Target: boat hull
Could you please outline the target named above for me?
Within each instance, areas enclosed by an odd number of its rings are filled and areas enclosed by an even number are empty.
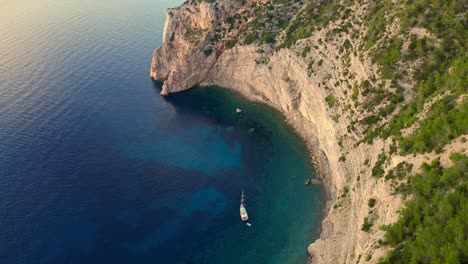
[[[247,211],[243,205],[241,205],[240,208],[240,213],[241,219],[242,221],[246,221],[250,218],[248,218],[248,214]]]

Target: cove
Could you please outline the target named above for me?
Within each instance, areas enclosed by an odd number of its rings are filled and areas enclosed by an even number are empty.
[[[216,216],[206,232],[212,232],[214,237],[201,238],[194,252],[184,259],[190,263],[306,263],[307,255],[304,247],[317,235],[321,216],[320,212],[323,198],[322,189],[318,186],[304,187],[304,180],[315,176],[309,161],[308,152],[304,143],[284,121],[284,116],[267,106],[246,101],[237,93],[216,87],[196,88],[180,93],[167,95],[166,100],[175,106],[180,113],[210,123],[215,127],[213,135],[206,137],[204,132],[200,140],[206,143],[203,153],[210,153],[210,142],[219,137],[230,146],[233,156],[225,162],[219,162],[221,168],[214,175],[210,174],[210,170],[206,171],[204,183],[222,192],[226,197],[226,213]],[[253,227],[248,227],[238,219],[240,189],[245,189],[247,196],[247,206]],[[222,167],[225,165],[239,164],[239,166]],[[237,108],[242,109],[241,113],[236,113]]]

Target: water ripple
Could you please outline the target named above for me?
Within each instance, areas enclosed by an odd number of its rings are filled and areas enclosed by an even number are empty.
[[[261,106],[249,104],[227,91],[213,89],[195,90],[169,98],[159,97],[160,86],[149,79],[148,68],[153,50],[160,42],[165,16],[164,8],[183,2],[168,0],[90,0],[74,1],[52,0],[0,0],[0,151],[0,263],[252,263],[284,263],[293,258],[306,261],[305,246],[311,239],[320,217],[320,188],[305,189],[301,182],[312,173],[303,143],[286,128],[281,117]],[[239,194],[244,187],[247,194],[247,205],[254,226],[249,229],[239,220]],[[233,113],[238,105],[249,115],[239,117]]]

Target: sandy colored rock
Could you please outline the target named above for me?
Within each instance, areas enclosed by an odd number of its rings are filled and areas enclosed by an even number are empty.
[[[266,104],[282,112],[288,122],[308,144],[312,154],[311,158],[327,191],[327,199],[320,237],[309,246],[305,245],[314,263],[375,263],[389,248],[378,245],[378,240],[383,238],[383,233],[378,227],[394,223],[398,218],[398,212],[402,206],[402,198],[392,194],[392,188],[385,180],[372,177],[371,170],[381,152],[389,149],[391,142],[378,139],[371,144],[355,144],[363,138],[359,127],[354,132],[348,129],[353,118],[352,111],[342,111],[340,107],[329,107],[324,99],[331,94],[337,99],[339,105],[344,103],[349,88],[343,80],[348,80],[350,74],[358,84],[378,75],[378,67],[366,56],[360,57],[350,54],[348,63],[344,63],[340,49],[344,40],[352,40],[348,34],[342,34],[326,42],[328,34],[339,21],[314,32],[310,38],[300,40],[293,47],[276,50],[268,45],[236,45],[230,49],[225,48],[224,39],[213,45],[209,40],[215,22],[222,21],[246,7],[234,1],[217,1],[213,3],[203,3],[195,6],[188,3],[179,8],[169,10],[164,32],[164,40],[162,46],[154,52],[151,68],[151,78],[164,81],[161,94],[183,91],[194,86],[219,86],[239,92],[249,100]],[[447,161],[447,152],[438,155],[391,157],[386,172],[403,160],[418,166],[424,161],[439,157]],[[361,230],[365,217],[372,217],[374,224],[367,233]],[[447,147],[447,151],[454,149],[464,151],[460,139]],[[198,29],[197,41],[187,39],[187,33]],[[306,45],[314,47],[306,57],[299,55]],[[364,12],[365,6],[353,5],[353,12],[358,14]],[[370,216],[368,202],[371,198],[377,200]],[[203,51],[212,47],[213,53],[208,55]],[[227,38],[235,37],[238,32],[234,30]],[[371,261],[365,261],[367,255],[372,255]],[[315,63],[308,65],[312,58]],[[354,25],[360,31],[360,25]],[[353,46],[361,44],[352,42]],[[403,87],[411,85],[402,83]]]

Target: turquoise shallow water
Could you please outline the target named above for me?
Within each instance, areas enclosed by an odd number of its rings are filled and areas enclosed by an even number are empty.
[[[160,84],[150,81],[148,72],[153,49],[160,44],[166,8],[181,3],[167,0],[79,1],[38,0],[0,0],[0,114],[0,263],[303,263],[307,260],[306,247],[318,232],[323,194],[319,186],[305,187],[303,181],[314,176],[304,144],[283,121],[283,116],[268,107],[247,102],[236,94],[220,88],[199,88],[166,97],[159,96]],[[246,191],[248,209],[252,224],[250,228],[240,221],[239,212],[240,191]],[[237,106],[244,110],[241,114],[234,113]]]
[[[213,226],[214,240],[211,236],[203,247],[206,251],[193,257],[194,263],[304,263],[307,258],[306,247],[316,234],[319,226],[322,195],[320,186],[306,188],[303,183],[306,178],[314,177],[313,169],[309,164],[305,145],[284,122],[281,114],[265,106],[247,102],[235,93],[217,88],[201,88],[169,96],[167,100],[173,103],[182,113],[187,112],[205,117],[221,126],[219,134],[224,135],[228,143],[233,137],[240,141],[242,166],[233,170],[233,175],[226,171],[224,180],[229,182],[220,182],[219,189],[225,189],[224,193],[230,193],[234,200],[227,213],[220,216],[220,220]],[[238,220],[238,206],[239,190],[243,187],[247,193],[247,206],[253,227],[248,228]],[[236,106],[244,111],[240,114],[235,114]],[[236,149],[236,144],[232,143],[232,149]]]

